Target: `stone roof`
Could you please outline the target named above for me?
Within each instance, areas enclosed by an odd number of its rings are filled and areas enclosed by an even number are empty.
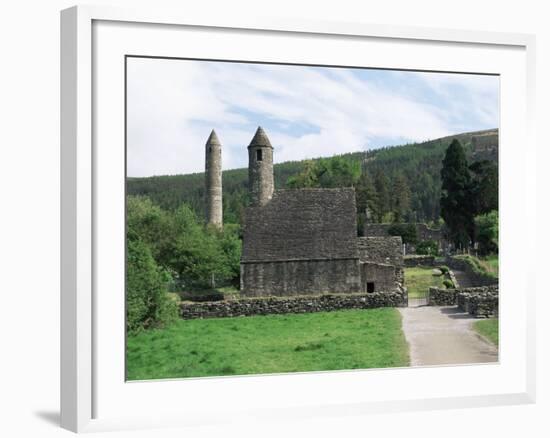
[[[369,262],[381,264],[388,264],[396,266],[403,266],[403,259],[402,240],[400,236],[386,236],[384,237],[358,237],[358,244],[359,256],[361,262]]]
[[[314,260],[352,258],[358,258],[355,192],[353,188],[341,188],[337,189],[292,189],[275,191],[272,199],[262,207],[250,207],[246,209],[243,233],[243,243],[242,262],[293,260]]]
[[[273,148],[267,135],[261,126],[256,129],[257,130],[248,147],[249,148],[254,146],[258,146],[267,147]]]
[[[207,140],[206,145],[221,145],[221,144],[214,129],[213,129],[210,134]]]

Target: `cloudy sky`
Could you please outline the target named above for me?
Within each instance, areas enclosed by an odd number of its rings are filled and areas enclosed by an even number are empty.
[[[499,127],[499,78],[494,76],[335,68],[136,58],[129,58],[127,68],[127,162],[128,176],[145,176],[202,172],[204,167],[204,144],[211,130],[215,129],[223,146],[223,169],[247,166],[247,147],[258,125],[264,128],[274,147],[274,160],[278,162],[331,155],[436,138],[456,133]]]

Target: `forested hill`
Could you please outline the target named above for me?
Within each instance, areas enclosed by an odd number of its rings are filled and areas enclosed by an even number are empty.
[[[407,211],[405,219],[417,221],[430,221],[439,219],[440,179],[441,163],[446,150],[453,139],[457,138],[465,148],[468,158],[472,162],[486,159],[498,163],[498,129],[491,130],[466,133],[425,142],[380,148],[366,152],[360,152],[345,154],[338,157],[350,162],[359,165],[363,173],[372,185],[378,188],[376,176],[384,175],[387,181],[389,196],[388,203],[391,204],[396,185],[403,184],[408,188]],[[153,202],[166,209],[174,209],[185,202],[193,208],[199,217],[203,217],[204,207],[204,172],[185,175],[157,176],[144,178],[127,178],[127,194],[148,196]],[[246,168],[223,171],[224,219],[225,223],[238,223],[248,197],[247,190],[248,172]],[[275,188],[285,187],[289,178],[302,172],[308,160],[274,164]],[[315,162],[324,159],[318,158],[308,162]],[[383,220],[382,215],[377,220]]]

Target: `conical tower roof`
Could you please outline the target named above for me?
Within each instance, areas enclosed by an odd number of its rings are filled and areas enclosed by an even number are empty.
[[[255,146],[268,147],[272,148],[272,146],[269,139],[267,135],[261,126],[259,126],[253,138],[250,143],[249,148]]]
[[[206,143],[207,147],[209,145],[217,145],[221,146],[221,144],[214,129],[213,129],[210,134]]]

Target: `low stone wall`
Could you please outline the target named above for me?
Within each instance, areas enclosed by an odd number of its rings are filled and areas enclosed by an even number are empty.
[[[365,294],[330,294],[315,296],[278,297],[246,298],[235,300],[212,302],[196,303],[184,302],[180,304],[180,316],[184,319],[212,318],[294,313],[308,313],[349,309],[366,309],[384,307],[406,307],[408,303],[406,290],[397,292],[377,292]]]
[[[434,287],[429,287],[428,305],[433,306],[449,306],[456,305],[457,299],[457,289],[445,289]]]
[[[428,255],[408,255],[404,257],[404,267],[430,266],[435,266],[435,257]]]
[[[463,311],[477,317],[498,317],[498,305],[499,301],[498,292],[498,285],[471,288],[466,288],[458,291],[457,296],[457,306]]]
[[[498,316],[498,285],[453,289],[445,289],[434,287],[429,287],[429,293],[428,304],[432,306],[448,306],[457,305],[462,311],[477,317],[485,317]]]
[[[494,278],[488,275],[474,271],[473,268],[468,261],[455,257],[447,257],[446,262],[447,266],[452,269],[463,271],[467,274],[471,282],[477,286],[486,286],[498,284],[498,278]]]

